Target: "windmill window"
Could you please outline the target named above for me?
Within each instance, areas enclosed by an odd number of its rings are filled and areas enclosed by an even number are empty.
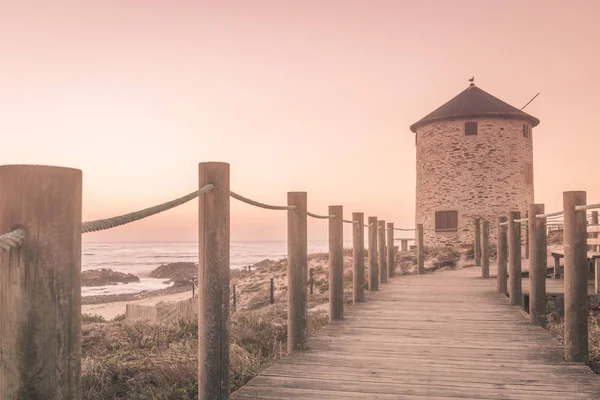
[[[478,131],[477,122],[466,122],[465,125],[465,136],[476,135],[477,135]]]
[[[454,210],[449,211],[435,211],[435,228],[436,232],[457,232],[458,226],[458,211]]]
[[[531,138],[531,135],[532,129],[530,125],[524,124],[523,127],[523,137],[526,138]]]

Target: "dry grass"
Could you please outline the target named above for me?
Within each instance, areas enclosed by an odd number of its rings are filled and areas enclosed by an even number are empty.
[[[598,299],[594,298],[588,298],[588,326],[589,356],[588,365],[596,374],[600,374],[600,305]],[[546,327],[552,335],[558,339],[564,345],[564,309],[561,307],[557,307],[554,301],[547,302],[547,312]]]
[[[125,321],[123,314],[108,322],[93,315],[84,315],[82,333],[82,344],[83,400],[115,399],[138,400],[146,399],[177,400],[197,399],[197,353],[198,329],[197,322],[178,321],[167,324]],[[251,272],[236,273],[232,281],[237,285],[237,311],[232,313],[230,319],[230,388],[234,391],[287,353],[287,313],[286,260],[262,262],[253,267]],[[309,296],[308,330],[311,335],[327,324],[328,280],[328,254],[311,254],[309,258],[309,268],[313,268],[314,284],[314,294]],[[446,248],[427,250],[426,268],[429,273],[439,269],[456,268],[456,261],[435,264],[431,262],[459,258],[462,252]],[[412,273],[416,262],[414,251],[398,252],[395,266],[397,275]],[[344,291],[347,305],[351,304],[352,282],[352,263],[350,250],[344,250]],[[268,290],[271,277],[275,279],[276,287],[275,305],[268,304]]]

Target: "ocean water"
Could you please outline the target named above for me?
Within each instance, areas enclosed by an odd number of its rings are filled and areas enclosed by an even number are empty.
[[[118,243],[82,243],[82,270],[106,268],[121,272],[134,274],[140,278],[140,282],[96,287],[82,287],[82,296],[109,294],[136,293],[146,290],[154,290],[168,287],[164,279],[149,278],[149,274],[152,270],[163,264],[178,262],[198,262],[197,243],[193,242],[165,242],[159,243],[122,242]],[[230,248],[230,264],[232,269],[238,269],[266,259],[278,260],[287,256],[287,241],[248,241],[246,242],[232,242]],[[326,240],[320,241],[309,241],[308,246],[309,253],[328,251],[328,244]],[[351,247],[351,241],[345,241],[344,246]]]

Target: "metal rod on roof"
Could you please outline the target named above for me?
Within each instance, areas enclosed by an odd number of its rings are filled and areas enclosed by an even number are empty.
[[[538,92],[533,98],[520,109],[521,111],[535,99],[540,93]]]

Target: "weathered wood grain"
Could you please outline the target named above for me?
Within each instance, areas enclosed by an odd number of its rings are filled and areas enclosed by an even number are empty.
[[[498,217],[497,229],[498,233],[497,240],[497,276],[496,274],[497,282],[497,291],[501,294],[505,294],[508,292],[507,287],[507,280],[508,274],[507,265],[508,255],[507,232],[507,227],[501,224],[507,221],[507,217]]]
[[[459,398],[480,399],[600,399],[600,380],[586,365],[565,362],[561,345],[543,328],[532,324],[510,304],[505,295],[498,294],[493,281],[479,279],[480,273],[478,268],[467,268],[456,271],[446,271],[424,276],[401,276],[392,279],[377,291],[366,295],[368,301],[356,304],[345,312],[344,320],[329,324],[307,341],[307,350],[288,355],[232,395],[233,399],[453,399]]]
[[[368,279],[369,291],[377,291],[379,286],[379,274],[377,258],[377,217],[372,216],[368,218]]]
[[[528,242],[526,248],[530,248],[529,271],[530,278],[528,287],[530,293],[529,306],[529,313],[531,323],[545,327],[546,291],[547,258],[546,218],[538,218],[534,216],[545,213],[543,204],[529,204],[529,215],[533,215],[528,221]]]
[[[564,230],[564,286],[565,294],[564,298],[565,310],[565,357],[567,361],[584,362],[588,361],[588,319],[587,296],[588,273],[589,267],[587,259],[587,251],[586,210],[576,211],[575,206],[586,205],[586,192],[579,191],[563,192]]]
[[[343,206],[335,205],[337,206],[329,206],[329,215],[331,216],[328,221],[329,265],[329,316],[330,320],[343,319],[344,302],[343,283]]]
[[[388,283],[388,270],[386,260],[386,225],[385,220],[377,220],[377,236],[378,256],[379,278],[379,283]]]
[[[200,400],[217,399],[226,399],[229,385],[229,329],[230,299],[230,262],[229,258],[230,240],[230,167],[228,163],[208,162],[199,164],[199,189],[208,184],[214,184],[214,189],[199,197],[199,210],[198,214],[199,224],[198,249],[199,262],[198,267],[198,395]]]
[[[520,305],[522,297],[521,256],[521,224],[513,221],[520,219],[520,212],[516,211],[509,212],[507,229],[508,245],[508,291],[511,305]]]
[[[395,255],[397,247],[394,246],[394,223],[387,223],[387,234],[386,238],[387,242],[386,249],[386,260],[388,271],[388,277],[391,278],[395,276]]]
[[[353,234],[353,302],[364,302],[365,274],[364,251],[364,213],[360,212],[354,212],[352,215],[352,220],[354,221],[352,230]]]
[[[82,204],[82,174],[80,170],[56,167],[23,165],[0,166],[0,235],[19,227],[25,228],[27,235],[24,246],[0,257],[0,399],[49,399],[64,400],[81,398],[81,226]]]
[[[288,352],[305,349],[306,345],[307,325],[307,300],[308,300],[306,283],[307,279],[307,192],[288,192],[288,206],[295,206],[295,209],[288,210],[288,266],[287,270],[288,280]]]

